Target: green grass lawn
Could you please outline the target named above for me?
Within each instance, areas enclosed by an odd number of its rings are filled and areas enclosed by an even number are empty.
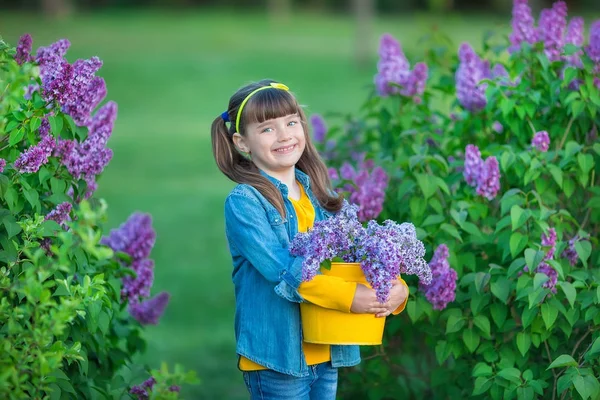
[[[469,40],[479,48],[483,31],[494,28],[506,31],[510,18],[444,16],[440,18],[418,15],[381,18],[376,21],[372,41],[372,61],[367,68],[358,68],[353,61],[354,28],[349,16],[294,14],[290,21],[273,24],[261,14],[199,11],[176,13],[156,11],[131,11],[126,13],[108,13],[81,15],[65,21],[51,21],[38,16],[1,12],[0,17],[0,35],[14,46],[21,33],[32,33],[35,48],[65,37],[72,42],[69,61],[98,55],[105,64],[98,74],[107,80],[108,98],[119,103],[119,115],[110,145],[114,150],[114,158],[99,182],[98,196],[106,198],[110,208],[110,228],[115,227],[137,210],[152,214],[158,237],[152,256],[156,260],[154,294],[165,289],[172,294],[171,302],[160,324],[146,329],[149,348],[144,360],[156,368],[162,360],[196,370],[203,382],[200,386],[185,388],[186,398],[229,399],[247,398],[241,377],[236,368],[233,329],[234,303],[230,261],[223,228],[223,200],[233,185],[215,167],[211,153],[209,128],[213,119],[226,109],[229,97],[238,87],[249,81],[269,77],[285,82],[307,107],[307,112],[350,111],[357,109],[369,91],[376,68],[377,45],[380,34],[390,32],[402,42],[413,63],[419,60],[421,49],[416,40],[436,26],[457,41]]]

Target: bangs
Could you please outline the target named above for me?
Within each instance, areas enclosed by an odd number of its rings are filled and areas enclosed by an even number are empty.
[[[267,120],[282,117],[293,114],[299,113],[299,106],[295,98],[288,91],[279,89],[269,89],[267,90],[262,90],[254,94],[248,101],[243,110],[242,121],[243,126],[252,123],[261,123]]]

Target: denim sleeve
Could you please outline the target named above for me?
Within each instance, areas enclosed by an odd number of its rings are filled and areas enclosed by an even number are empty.
[[[227,237],[230,245],[234,248],[256,268],[265,279],[276,284],[275,291],[278,295],[290,301],[299,303],[303,301],[297,290],[301,282],[303,257],[293,257],[287,248],[282,246],[276,236],[268,220],[264,209],[258,201],[241,194],[231,194],[225,202],[225,217]]]

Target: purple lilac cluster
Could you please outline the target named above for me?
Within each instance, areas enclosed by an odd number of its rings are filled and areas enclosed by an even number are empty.
[[[324,143],[327,131],[327,127],[324,119],[321,115],[317,114],[313,114],[310,119],[310,121],[313,131],[313,136],[314,140],[318,143]]]
[[[590,25],[589,43],[585,50],[587,54],[590,58],[595,64],[595,73],[600,73],[600,20],[597,20]],[[596,87],[600,88],[600,78],[596,77],[594,82]]]
[[[106,86],[103,79],[94,75],[103,64],[97,56],[87,60],[78,60],[72,65],[68,63],[64,57],[70,45],[67,40],[60,40],[51,46],[38,48],[36,60],[40,67],[40,75],[42,79],[42,93],[46,101],[56,101],[62,107],[62,111],[71,116],[77,125],[83,126],[88,124],[92,112],[106,95]]]
[[[395,94],[400,94],[403,96],[411,97],[423,94],[428,74],[428,68],[426,64],[422,63],[416,63],[412,72],[410,69],[410,64],[404,54],[400,44],[394,37],[389,34],[384,34],[381,38],[379,51],[378,72],[375,76],[374,80],[378,94],[381,96],[387,96]]]
[[[312,230],[305,233],[299,233],[291,242],[290,249],[291,255],[304,257],[302,274],[304,282],[310,280],[318,273],[321,263],[338,257],[347,262],[359,262],[369,284],[376,290],[379,301],[386,302],[392,283],[400,274],[414,274],[427,283],[431,282],[431,270],[423,258],[425,251],[423,243],[417,239],[416,231],[413,225],[408,223],[398,224],[389,220],[380,225],[374,220],[369,221],[366,230],[358,219],[358,206],[344,202],[343,208],[332,218],[316,222]]]
[[[344,191],[348,193],[350,203],[358,205],[359,207],[358,217],[360,221],[364,222],[378,217],[383,209],[383,205],[385,198],[385,192],[388,186],[389,178],[383,168],[376,166],[372,160],[360,160],[358,172],[350,163],[345,162],[340,169],[338,173],[335,169],[329,168],[329,174],[330,178],[335,181],[340,178],[348,182],[338,191]]]
[[[564,45],[569,44],[582,47],[584,39],[584,20],[580,17],[573,17],[567,26],[567,4],[563,1],[554,2],[551,8],[542,10],[540,14],[537,29],[527,0],[514,0],[513,7],[512,32],[510,36],[511,47],[508,49],[511,53],[519,50],[522,43],[534,44],[540,41],[544,43],[544,52],[550,61],[558,61],[564,59],[569,66],[582,67],[581,57],[582,51],[578,51],[570,55],[563,55]],[[594,32],[594,24],[600,23],[600,20],[591,25],[590,40],[590,46],[586,49],[591,58],[599,65],[598,69],[600,70],[600,25],[596,25],[596,32]]]
[[[70,213],[72,209],[72,204],[69,202],[62,202],[56,206],[56,208],[52,210],[46,215],[45,220],[52,220],[60,224],[64,229],[68,228],[66,227],[65,222],[70,220]]]
[[[156,382],[155,377],[151,377],[140,385],[133,386],[130,390],[129,393],[136,396],[137,400],[149,400],[150,396]],[[168,389],[169,392],[180,392],[181,388],[177,385],[171,385]]]
[[[449,252],[448,248],[444,243],[437,247],[429,264],[432,274],[432,280],[430,284],[426,284],[423,282],[419,282],[419,289],[424,292],[426,297],[436,310],[442,310],[446,308],[449,303],[455,300],[456,292],[456,288],[457,274],[455,270],[451,268],[448,260],[449,256]]]
[[[532,140],[531,145],[541,152],[547,152],[549,148],[550,144],[550,139],[548,134],[547,131],[540,131],[536,133],[535,134]]]
[[[584,41],[584,19],[581,17],[573,17],[569,23],[565,37],[565,44],[571,44],[582,48]],[[579,50],[571,55],[564,56],[568,64],[580,68],[584,66],[581,60],[582,50]]]
[[[22,172],[36,172],[46,162],[53,151],[56,156],[62,157],[61,161],[75,179],[84,179],[87,184],[86,198],[90,197],[96,189],[96,176],[101,173],[112,157],[112,150],[106,148],[106,143],[112,132],[118,108],[114,102],[109,102],[93,115],[93,111],[106,95],[106,87],[103,79],[94,75],[103,64],[97,56],[87,60],[77,60],[72,65],[64,58],[70,45],[68,40],[60,40],[48,46],[38,48],[35,60],[40,68],[42,98],[49,102],[56,102],[63,112],[71,116],[77,125],[88,127],[88,137],[82,142],[59,139],[58,145],[50,135],[44,138],[41,132],[45,125],[49,127],[48,121],[44,120],[40,129],[41,142],[24,152],[15,163],[15,167]],[[23,38],[24,49],[29,40]],[[35,86],[30,85],[29,89],[36,90]]]
[[[510,82],[508,74],[504,66],[500,64],[496,64],[494,68],[490,68],[489,62],[482,60],[468,43],[463,43],[460,48],[458,55],[460,63],[455,75],[456,84],[457,98],[460,104],[469,111],[475,112],[485,108],[487,101],[485,94],[487,83],[479,83],[484,79],[496,79],[503,85],[514,85]]]
[[[131,304],[129,310],[132,316],[143,325],[154,325],[158,324],[160,318],[163,314],[165,309],[169,302],[170,296],[167,292],[162,292],[152,298],[146,300],[138,303]]]
[[[3,172],[5,167],[6,167],[6,160],[2,158],[0,158],[0,173],[2,173]]]
[[[423,244],[417,237],[414,225],[407,223],[398,224],[388,219],[380,226],[374,219],[368,222],[365,234],[361,242],[357,244],[358,248],[358,260],[362,260],[361,266],[367,280],[376,292],[378,301],[382,303],[388,300],[389,294],[393,281],[401,274],[417,275],[421,282],[431,283],[432,277],[431,270],[423,258],[425,254],[425,248]]]
[[[20,155],[14,163],[14,167],[21,173],[34,173],[38,171],[42,165],[46,164],[56,147],[56,141],[50,133],[50,125],[47,118],[43,118],[38,131],[39,141],[37,144],[31,146]]]
[[[88,128],[89,129],[87,138],[82,142],[74,140],[60,140],[57,148],[57,152],[62,158],[62,162],[73,177],[77,179],[84,179],[88,185],[88,189],[85,197],[87,198],[92,195],[96,187],[95,180],[97,175],[101,173],[112,158],[113,153],[111,149],[106,147],[107,142],[112,132],[117,113],[117,104],[111,101],[100,108],[92,118],[89,123]]]
[[[550,61],[557,61],[561,60],[561,56],[565,43],[565,35],[567,24],[567,7],[565,1],[556,1],[550,9],[545,9],[541,11],[538,25],[537,39],[544,42],[544,50],[546,55]]]
[[[553,259],[557,237],[556,232],[554,228],[550,228],[547,234],[543,233],[541,237],[541,245],[549,248],[544,256],[543,260],[536,269],[535,272],[545,274],[549,279],[541,287],[548,288],[553,293],[557,292],[556,286],[558,274],[556,270],[553,268],[545,261]],[[529,272],[529,267],[527,265],[522,269],[526,272]]]
[[[578,260],[578,255],[575,248],[575,243],[580,240],[580,236],[576,235],[574,237],[570,239],[567,246],[561,255],[561,257],[566,258],[569,262],[571,266],[575,266],[577,264]]]
[[[338,257],[342,258],[347,262],[354,262],[356,258],[355,249],[355,243],[361,240],[365,233],[364,229],[357,217],[358,211],[358,206],[345,202],[342,209],[330,219],[317,221],[309,232],[299,232],[290,244],[290,253],[295,256],[300,256],[305,258],[303,265],[303,272],[302,276],[304,281],[310,281],[318,272],[322,262]]]
[[[533,45],[537,40],[536,31],[534,26],[535,21],[532,15],[532,12],[526,0],[514,0],[512,14],[512,32],[509,37],[511,44],[509,51],[513,52],[517,51],[524,42]]]
[[[123,278],[122,297],[128,300],[130,313],[142,324],[156,324],[168,302],[169,298],[168,294],[164,292],[148,300],[141,300],[149,297],[154,277],[154,261],[148,258],[155,242],[156,234],[152,226],[152,220],[150,214],[134,213],[119,228],[111,230],[109,236],[102,238],[101,243],[110,247],[115,251],[123,252],[131,256],[132,260],[130,267],[135,273],[135,277],[127,276]]]
[[[28,34],[24,34],[19,40],[16,48],[15,61],[20,65],[24,64],[24,63],[33,61],[33,57],[31,56],[32,44],[32,37]]]
[[[504,129],[503,125],[498,121],[494,121],[492,125],[492,130],[497,133],[499,134],[503,133]]]
[[[476,193],[490,200],[496,196],[500,189],[500,177],[499,164],[495,156],[488,157],[484,162],[477,146],[473,145],[467,145],[465,152],[465,161],[463,175],[467,183],[471,186],[476,187]]]

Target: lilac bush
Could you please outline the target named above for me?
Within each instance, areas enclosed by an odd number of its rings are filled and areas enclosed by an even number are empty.
[[[0,329],[0,341],[7,344],[0,353],[0,398],[65,398],[90,399],[100,395],[108,398],[119,397],[129,389],[121,371],[136,364],[136,356],[146,348],[141,326],[158,322],[168,303],[169,296],[165,291],[151,298],[154,263],[149,257],[156,237],[148,214],[135,213],[119,228],[102,238],[107,206],[103,199],[93,198],[100,176],[112,157],[112,150],[107,147],[117,115],[117,104],[112,101],[104,102],[106,87],[104,79],[95,75],[103,64],[97,57],[69,63],[66,58],[69,42],[62,40],[33,52],[31,35],[24,35],[14,49],[0,39],[0,79],[5,85],[4,95],[0,97],[0,264],[0,326],[11,329]],[[177,398],[182,376],[179,372],[168,384],[174,389],[162,398]]]
[[[378,195],[383,201],[377,219],[410,222],[427,251],[435,254],[430,263],[432,279],[428,285],[409,275],[405,278],[411,289],[404,317],[388,320],[385,351],[364,349],[365,361],[361,369],[341,373],[340,397],[369,398],[363,382],[377,382],[377,390],[401,398],[463,398],[520,399],[597,398],[600,394],[600,285],[598,240],[600,229],[600,144],[597,132],[600,124],[600,22],[568,15],[565,1],[556,1],[535,17],[527,0],[513,1],[512,28],[508,38],[494,34],[452,47],[442,34],[433,33],[414,54],[404,54],[397,39],[383,35],[375,78],[368,99],[358,112],[329,121],[329,137],[341,151],[330,154],[320,147],[337,190],[349,196],[360,165],[348,159],[348,148],[382,168],[388,178]],[[401,84],[383,84],[398,75],[407,80],[409,61],[427,64],[428,76],[418,101],[400,92]]]

